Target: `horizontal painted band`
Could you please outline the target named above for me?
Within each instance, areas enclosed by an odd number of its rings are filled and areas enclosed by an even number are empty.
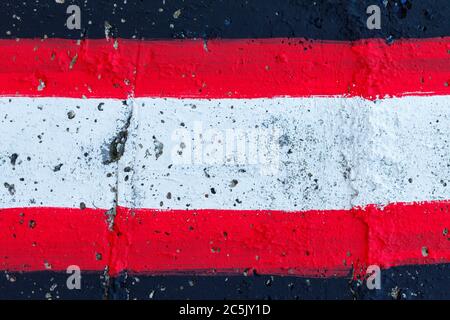
[[[354,42],[327,42],[298,39],[222,40],[205,41],[201,40],[177,40],[171,41],[97,40],[77,41],[58,39],[36,40],[0,40],[0,96],[50,96],[104,98],[126,98],[131,95],[137,97],[249,98],[287,96],[298,97],[321,96],[360,96],[370,99],[388,96],[421,95],[442,95],[450,93],[450,42],[449,37],[423,40],[402,40],[389,45],[377,39]]]
[[[111,160],[111,145],[126,120],[126,113],[120,100],[45,98],[0,98],[0,173],[0,207],[16,207],[39,206],[78,208],[84,206],[92,208],[109,208],[113,206],[115,199],[117,163]]]
[[[441,200],[450,200],[449,142],[450,112],[447,96],[393,98],[373,102],[358,98],[288,98],[266,99],[155,99],[141,98],[124,101],[111,99],[22,98],[0,98],[0,173],[0,208],[22,207],[112,208],[118,200],[119,205],[132,208],[278,210],[288,211],[334,209],[344,209],[371,204]]]
[[[450,14],[447,0],[419,1],[374,1],[370,0],[350,1],[334,1],[244,0],[213,1],[209,0],[186,0],[152,1],[129,0],[118,3],[103,1],[88,1],[74,0],[66,3],[51,1],[44,2],[28,1],[12,1],[0,3],[0,11],[2,15],[0,22],[1,37],[16,38],[57,37],[78,39],[82,37],[103,38],[106,33],[110,36],[129,38],[222,38],[304,37],[320,39],[343,40],[378,37],[408,38],[431,37],[450,35],[450,26],[445,22]],[[367,25],[368,17],[374,12],[367,9],[372,5],[378,5],[380,9],[380,29],[369,29]],[[67,28],[67,20],[74,10],[67,7],[74,4],[80,7],[80,23],[79,28],[71,18]]]
[[[128,132],[127,151],[120,161],[119,180],[123,187],[119,189],[119,203],[125,207],[173,209],[271,209],[278,210],[343,209],[370,204],[387,204],[391,202],[406,202],[450,199],[450,147],[449,142],[450,112],[448,95],[427,97],[408,97],[387,99],[374,102],[357,98],[332,98],[226,99],[210,100],[188,99],[135,99],[132,108],[132,117]]]
[[[131,273],[123,273],[116,277],[107,278],[103,272],[86,272],[81,270],[80,290],[70,290],[67,286],[67,280],[72,274],[54,271],[26,272],[6,272],[0,279],[0,299],[50,299],[54,300],[65,299],[152,300],[170,300],[174,299],[187,300],[228,300],[232,299],[289,300],[344,299],[370,300],[374,299],[391,300],[450,299],[450,264],[439,264],[435,265],[414,265],[398,267],[381,270],[381,289],[371,290],[366,286],[365,281],[355,280],[350,276],[325,278],[250,274],[246,275],[216,275],[212,276],[190,275],[152,275]]]
[[[28,208],[0,209],[0,269],[12,271],[65,270],[71,265],[77,265],[82,270],[100,271],[107,267],[111,274],[115,275],[124,270],[140,273],[165,274],[181,273],[202,274],[236,274],[249,273],[320,276],[346,275],[352,270],[357,274],[364,273],[368,265],[377,265],[383,268],[400,265],[445,263],[450,261],[449,201],[405,204],[401,203],[380,207],[374,205],[349,210],[305,211],[301,212],[218,210],[179,210],[127,209],[118,206],[112,230],[104,209]]]

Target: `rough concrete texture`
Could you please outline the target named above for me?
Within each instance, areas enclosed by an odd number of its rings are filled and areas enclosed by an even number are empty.
[[[450,14],[450,9],[446,0],[421,1],[403,0],[371,0],[351,1],[329,0],[314,1],[268,0],[221,0],[217,1],[201,0],[146,1],[136,0],[118,1],[74,0],[69,3],[79,5],[83,13],[83,19],[90,24],[82,23],[82,30],[68,30],[63,27],[67,18],[66,12],[67,4],[62,4],[52,1],[5,1],[0,4],[0,12],[4,13],[4,18],[0,22],[0,28],[3,32],[2,37],[11,38],[56,37],[78,39],[83,37],[96,38],[104,38],[106,31],[111,38],[157,39],[186,38],[259,38],[291,37],[337,40],[353,40],[376,37],[388,39],[433,37],[448,36],[450,28],[445,22]],[[382,8],[383,29],[377,30],[368,30],[366,24],[367,16],[366,11],[367,7],[376,4]]]
[[[385,205],[389,203],[447,199],[450,195],[446,182],[450,179],[446,157],[449,152],[446,142],[450,137],[444,128],[449,127],[448,97],[412,97],[382,100],[373,102],[359,98],[263,99],[214,100],[138,99],[132,104],[133,114],[128,137],[129,148],[120,162],[119,179],[121,184],[120,203],[127,207],[175,209],[266,209],[292,211],[318,209],[344,209],[371,204]],[[236,139],[239,132],[249,139],[253,130],[269,134],[267,141],[260,141],[257,162],[251,163],[251,142],[247,140],[244,159],[237,159]],[[165,196],[172,193],[171,200]],[[212,187],[217,191],[211,195]],[[132,168],[129,173],[124,168]]]
[[[6,98],[1,101],[2,136],[16,137],[3,145],[1,166],[5,183],[2,195],[2,208],[22,207],[103,208],[107,225],[118,234],[117,240],[107,240],[113,256],[102,254],[110,270],[103,274],[103,294],[126,297],[128,290],[128,280],[118,289],[112,289],[123,280],[113,280],[126,269],[154,268],[164,255],[177,254],[172,241],[166,240],[167,248],[160,247],[156,253],[150,247],[141,252],[135,250],[145,239],[140,239],[136,227],[127,227],[124,221],[115,221],[117,206],[132,208],[188,209],[193,211],[195,226],[195,209],[281,210],[286,211],[344,209],[371,204],[386,205],[393,202],[427,201],[448,199],[447,131],[448,123],[447,97],[407,97],[373,101],[357,98],[304,98],[193,100],[131,98],[126,101],[111,99],[23,98]],[[189,156],[190,163],[179,162],[180,151],[189,152],[188,143],[200,140],[212,153],[225,146],[224,137],[217,139],[200,130],[202,137],[195,137],[196,121],[223,134],[228,129],[250,129],[279,130],[267,149],[280,157],[265,157],[265,162],[254,164],[228,162],[222,153],[210,160],[204,152],[198,164]],[[357,248],[368,251],[373,261],[391,264],[404,255],[400,249],[397,254],[389,252],[398,246],[408,247],[417,244],[416,256],[428,255],[428,243],[434,236],[422,240],[398,235],[402,227],[413,235],[409,220],[398,217],[396,227],[366,221],[374,238],[359,238],[358,243],[347,248],[354,257],[358,256]],[[318,254],[314,239],[327,238],[322,231],[308,239],[313,255],[306,259],[318,265],[326,265],[327,258]],[[259,250],[255,241],[268,241],[272,238],[268,228],[256,238],[248,238],[243,242],[235,237],[235,246],[246,246]],[[435,262],[444,261],[450,245],[446,241],[430,246]],[[42,252],[45,269],[58,271],[64,259]],[[215,257],[215,250],[227,250],[224,243],[215,249],[216,236],[211,233],[209,259]],[[140,254],[153,255],[155,260],[146,267],[135,263]],[[188,261],[184,266],[174,263],[165,265],[168,271],[190,269]],[[173,132],[180,127],[189,133],[188,140],[182,141]],[[384,257],[377,260],[375,252],[382,252],[376,241],[386,241]],[[365,234],[366,225],[356,225],[346,231]],[[349,297],[358,280],[350,285],[338,297]],[[379,294],[354,294],[357,297],[387,298]],[[436,225],[441,238],[446,218],[435,217],[444,223]],[[33,219],[32,229],[43,230],[39,219]],[[333,285],[343,280],[322,280],[325,285]],[[338,226],[322,226],[330,231],[338,233]],[[219,285],[219,280],[203,280],[210,285]],[[40,279],[50,276],[43,273],[31,273]],[[267,266],[255,266],[255,272],[264,271]],[[299,262],[286,265],[294,268],[304,264]],[[230,224],[223,228],[235,235]],[[284,230],[280,225],[272,224],[276,231]],[[330,251],[332,246],[324,244],[320,248]],[[335,268],[330,261],[328,275]],[[340,252],[329,252],[328,259],[334,256]],[[261,296],[256,290],[250,297]],[[346,220],[339,218],[341,224],[346,225]],[[160,228],[174,228],[162,224]],[[342,236],[336,241],[347,241]],[[396,276],[398,268],[391,273]],[[18,279],[26,275],[17,274]],[[82,235],[80,240],[89,238]]]
[[[4,272],[0,278],[0,298],[5,299],[114,299],[165,300],[181,299],[185,300],[208,299],[262,299],[266,300],[285,299],[290,300],[323,299],[331,300],[344,299],[371,300],[410,300],[433,299],[450,299],[447,287],[450,272],[449,265],[437,265],[435,266],[416,266],[391,268],[382,273],[382,279],[383,287],[379,290],[368,290],[364,283],[360,281],[355,281],[350,277],[322,278],[285,277],[260,275],[242,276],[216,276],[212,277],[192,276],[148,276],[123,274],[119,277],[110,280],[102,274],[88,273],[83,275],[83,290],[68,290],[66,286],[67,274],[55,272],[39,273],[16,273]]]
[[[373,101],[356,98],[299,98],[235,100],[149,99],[141,98],[126,101],[107,99],[25,98],[0,98],[1,135],[7,139],[1,146],[1,161],[3,184],[1,203],[2,208],[31,206],[78,207],[82,203],[91,208],[111,208],[117,198],[120,206],[140,208],[184,209],[309,210],[344,209],[371,204],[385,205],[392,202],[444,200],[449,198],[447,157],[449,136],[445,129],[449,126],[448,97],[411,97]],[[246,143],[242,152],[235,148],[239,133],[249,140],[254,128],[261,129],[255,134],[268,133],[267,141],[261,141],[255,152],[256,161],[251,163],[251,140]]]
[[[64,1],[4,1],[0,5],[0,70],[0,270],[0,298],[13,299],[427,299],[450,299],[449,278],[450,121],[449,90],[450,73],[449,10],[448,1],[347,1],[255,1],[150,1],[129,0],[118,3],[107,1],[70,1],[81,6],[83,29],[67,30]],[[381,290],[369,290],[364,281],[365,269],[371,262],[382,266]],[[65,268],[69,263],[82,266],[82,290],[67,290]],[[383,28],[370,31],[366,26],[366,7],[374,2],[382,8]]]

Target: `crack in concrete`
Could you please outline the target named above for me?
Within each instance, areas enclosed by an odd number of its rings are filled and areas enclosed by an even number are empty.
[[[111,268],[117,259],[115,250],[117,234],[120,233],[116,224],[117,208],[119,203],[120,169],[121,171],[120,161],[125,153],[129,135],[129,131],[134,115],[135,117],[134,98],[137,85],[138,69],[141,53],[142,41],[139,41],[138,50],[136,57],[134,76],[132,80],[132,85],[127,100],[123,101],[123,104],[129,109],[124,124],[110,143],[108,147],[108,158],[104,160],[104,164],[106,165],[114,163],[116,164],[114,195],[114,206],[106,212],[108,229],[110,233],[110,238],[108,239],[109,247],[109,261],[104,273],[105,281],[104,299],[108,299],[115,294],[116,289],[115,278],[110,276]],[[118,46],[117,39],[115,39],[113,48],[117,50]],[[133,175],[131,178],[131,184],[133,184]],[[106,37],[108,37],[105,32]]]
[[[131,100],[132,97],[122,103],[128,108],[128,109],[124,124],[119,130],[116,135],[109,144],[109,158],[102,163],[108,165],[114,163],[115,165],[115,185],[113,189],[114,194],[113,207],[106,212],[105,213],[109,234],[108,238],[109,252],[109,258],[108,263],[104,271],[104,277],[105,277],[103,298],[106,300],[110,299],[115,287],[114,283],[114,279],[111,275],[111,269],[115,269],[113,266],[117,258],[115,250],[117,238],[117,230],[115,221],[117,214],[117,208],[119,204],[120,170],[120,161],[125,152],[129,134],[129,130],[133,115],[134,108]]]
[[[123,155],[125,151],[125,145],[127,141],[128,137],[128,131],[133,113],[131,108],[129,114],[126,119],[124,126],[123,126],[112,140],[109,145],[108,150],[108,154],[109,158],[105,159],[103,163],[106,165],[113,163],[117,163]]]

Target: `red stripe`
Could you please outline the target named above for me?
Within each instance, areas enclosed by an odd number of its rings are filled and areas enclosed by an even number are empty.
[[[61,39],[35,40],[0,40],[0,95],[126,98],[128,95],[157,97],[246,98],[282,96],[341,95],[371,97],[377,96],[400,96],[412,93],[441,95],[450,93],[448,84],[450,80],[450,37],[436,39],[395,41],[391,46],[378,39],[350,42],[330,42],[295,39],[237,40],[217,40],[205,42],[199,40],[143,41],[119,40],[117,50],[113,46],[113,41],[99,40],[74,41]]]
[[[46,208],[15,208],[13,209],[0,209],[0,268],[13,271],[22,271],[45,270],[51,267],[52,270],[65,270],[70,265],[77,265],[83,270],[103,270],[108,263],[109,253],[108,231],[104,211],[92,209]],[[97,253],[102,254],[102,260],[97,260]]]
[[[450,201],[409,204],[392,204],[382,208],[371,206],[349,210],[295,212],[291,213],[275,211],[175,210],[170,211],[117,209],[114,231],[109,231],[104,210],[54,209],[50,208],[0,209],[0,268],[8,270],[44,270],[46,261],[55,270],[65,270],[69,264],[79,265],[82,270],[103,270],[107,265],[113,275],[125,269],[137,272],[163,273],[182,272],[209,273],[213,272],[240,273],[247,269],[269,274],[321,275],[346,274],[353,266],[357,271],[364,270],[367,265],[376,264],[382,267],[411,264],[426,264],[450,262],[450,236],[445,230],[450,227]]]

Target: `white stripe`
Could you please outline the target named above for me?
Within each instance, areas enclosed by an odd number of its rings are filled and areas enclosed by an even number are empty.
[[[48,98],[0,98],[0,207],[54,206],[59,207],[79,207],[82,202],[88,207],[112,208],[116,193],[111,191],[116,182],[117,163],[102,165],[109,142],[123,123],[125,111],[120,100],[115,100]],[[14,153],[18,155],[15,166],[11,162],[11,157]],[[68,112],[76,116],[69,120]],[[102,101],[104,104],[99,111],[98,106]],[[60,170],[54,169],[61,164]],[[113,175],[107,178],[108,173]]]
[[[373,102],[357,98],[306,98],[191,100],[163,99],[139,99],[135,100],[132,133],[128,142],[134,152],[127,153],[120,166],[133,168],[134,174],[120,171],[122,182],[128,174],[128,188],[121,187],[121,205],[150,208],[278,209],[282,210],[337,209],[373,203],[384,204],[391,202],[450,199],[450,104],[448,96],[394,98]],[[186,128],[195,136],[194,132],[199,123],[203,125],[203,134],[207,135],[206,129],[216,129],[222,133],[222,144],[216,142],[216,146],[224,147],[227,129],[251,130],[257,128],[278,129],[282,132],[278,151],[275,147],[272,160],[279,158],[278,171],[274,173],[263,164],[224,165],[225,160],[215,165],[193,161],[191,165],[180,165],[172,155],[173,151],[180,150],[180,139],[173,139],[174,129]],[[156,159],[155,146],[164,145],[163,154]],[[232,180],[237,180],[237,185],[231,188]],[[209,143],[211,139],[204,136],[204,142]]]
[[[373,102],[356,98],[219,99],[212,100],[143,98],[128,101],[130,106],[123,105],[122,101],[110,99],[22,98],[0,98],[0,207],[43,206],[78,207],[82,201],[89,207],[111,208],[116,197],[114,187],[119,186],[119,205],[152,208],[275,209],[283,210],[338,209],[371,203],[384,204],[391,202],[450,199],[450,97],[404,97]],[[125,154],[118,163],[104,164],[109,143],[118,133],[132,112]],[[226,149],[233,145],[227,138],[236,133],[245,138],[238,146],[246,152],[244,157],[230,158],[217,156],[212,159],[204,156],[214,146]],[[174,133],[190,133],[194,140],[180,148],[181,140]],[[251,152],[253,135],[267,140],[256,144],[256,152]],[[202,140],[195,136],[196,127],[202,126]],[[19,155],[15,166],[11,164],[10,156],[15,153]],[[190,150],[201,145],[205,154],[199,159],[198,149]],[[15,185],[13,195],[4,184]],[[74,111],[76,118],[68,119],[68,111]],[[189,164],[184,160],[192,150]],[[105,103],[100,112],[97,108],[100,102]],[[52,171],[62,163],[60,171]],[[214,132],[216,140],[210,137]]]

